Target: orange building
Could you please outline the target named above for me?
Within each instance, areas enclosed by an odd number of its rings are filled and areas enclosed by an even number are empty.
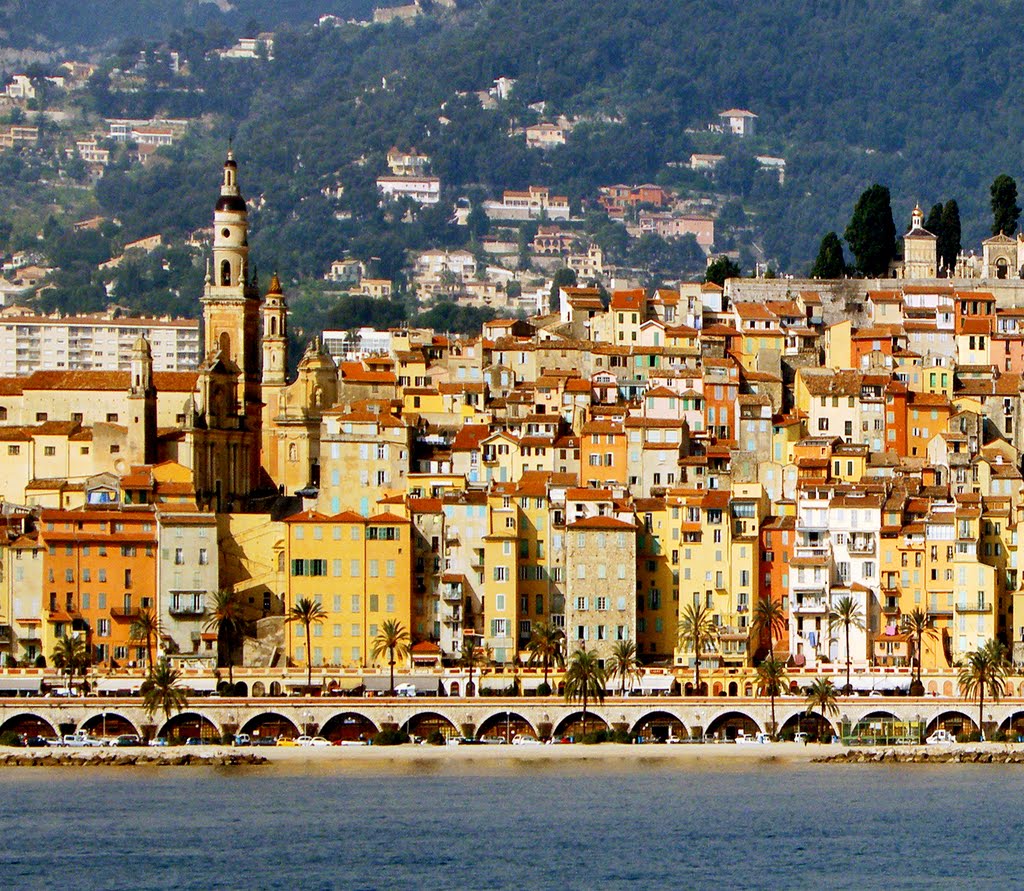
[[[580,458],[580,484],[585,487],[597,487],[616,484],[625,485],[628,479],[629,469],[627,465],[627,442],[623,423],[605,420],[595,420],[584,424],[580,440],[581,451]]]
[[[780,605],[785,615],[790,616],[789,592],[790,588],[790,568],[796,540],[796,518],[792,516],[781,516],[768,519],[761,527],[761,561],[760,571],[762,584],[760,596],[774,601]],[[789,622],[781,634],[773,631],[773,649],[784,662],[789,657]],[[764,630],[759,641],[752,641],[755,651],[767,655],[768,633]]]
[[[50,660],[56,639],[72,631],[85,632],[92,660],[112,667],[146,662],[146,641],[132,640],[130,627],[140,611],[156,607],[156,519],[152,505],[139,505],[117,509],[87,507],[71,511],[43,510],[40,521],[40,540],[45,547],[43,569],[44,613],[46,617],[44,653]]]

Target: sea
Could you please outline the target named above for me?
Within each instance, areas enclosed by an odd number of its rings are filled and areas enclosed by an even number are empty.
[[[457,889],[898,888],[1008,888],[1024,886],[1024,769],[1012,766],[735,765],[678,767],[653,760],[619,766],[555,765],[450,772],[425,763],[396,771],[328,769],[311,772],[263,772],[261,768],[7,769],[0,777],[0,887],[10,889],[428,889],[438,891]]]

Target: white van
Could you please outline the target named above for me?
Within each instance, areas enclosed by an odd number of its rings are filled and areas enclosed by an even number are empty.
[[[417,695],[417,689],[415,684],[411,683],[403,683],[395,686],[395,696],[414,697]]]

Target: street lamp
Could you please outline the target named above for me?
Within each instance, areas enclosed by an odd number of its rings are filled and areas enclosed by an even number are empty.
[[[923,737],[922,717],[919,713],[915,715],[915,721],[917,726],[917,730],[918,744],[921,744]]]

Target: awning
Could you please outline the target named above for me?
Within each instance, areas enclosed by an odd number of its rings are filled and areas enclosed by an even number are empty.
[[[327,685],[329,690],[338,691],[344,691],[351,692],[364,686],[363,680],[359,678],[340,678],[342,679],[331,680]]]
[[[536,691],[544,682],[543,676],[538,677],[524,677],[520,679],[520,685],[521,689],[524,693],[528,691]],[[548,683],[549,687],[553,687],[554,676],[549,676]]]
[[[417,694],[437,695],[439,678],[435,676],[409,676],[395,674],[395,687],[404,684],[415,684]],[[387,692],[392,688],[389,675],[382,676],[367,676],[362,679],[363,685],[368,692]]]
[[[510,687],[516,682],[514,676],[485,676],[479,679],[479,689],[484,690],[491,690],[504,691]]]
[[[97,680],[96,685],[96,692],[101,693],[126,693],[133,694],[139,691],[142,683],[141,679],[129,677],[105,677]]]
[[[216,678],[183,678],[179,680],[179,686],[186,688],[198,693],[207,692],[215,692],[219,683]]]
[[[644,692],[668,692],[671,688],[676,679],[674,675],[644,675],[641,679],[641,690]]]
[[[850,685],[854,691],[862,692],[879,691],[886,691],[909,688],[910,678],[877,676],[851,676]],[[834,683],[837,689],[842,690],[846,685],[845,675],[836,679]]]
[[[41,678],[35,677],[0,676],[0,691],[7,692],[30,692],[39,693],[41,686]]]

